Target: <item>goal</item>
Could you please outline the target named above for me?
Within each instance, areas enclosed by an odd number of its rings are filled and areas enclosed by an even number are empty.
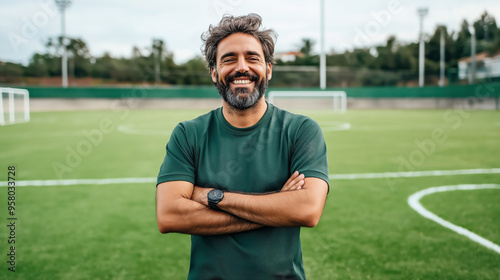
[[[294,106],[305,106],[304,110],[305,109],[315,109],[324,107],[332,109],[335,111],[343,113],[346,112],[347,106],[346,97],[346,93],[343,91],[270,91],[268,97],[268,102],[270,103],[277,104],[274,102],[279,102],[279,106],[284,108],[288,105]],[[317,102],[308,102],[313,100],[313,99]]]
[[[0,92],[1,96],[0,101],[0,125],[5,125],[17,123],[27,122],[30,120],[29,101],[29,94],[28,90],[24,89],[10,88],[6,88],[0,87]]]

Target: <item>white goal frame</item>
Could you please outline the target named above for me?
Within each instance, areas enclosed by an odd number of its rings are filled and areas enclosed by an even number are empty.
[[[0,125],[4,125],[25,122],[29,122],[30,118],[29,99],[29,94],[28,90],[24,89],[12,88],[8,88],[0,87]],[[24,119],[16,119],[15,95],[21,95],[23,98],[23,103],[24,115],[23,113]],[[5,118],[4,105],[4,93],[7,93],[7,97],[6,99],[8,103],[8,119]]]
[[[268,95],[268,102],[273,103],[275,97],[287,97],[298,98],[321,97],[329,97],[333,98],[333,111],[339,111],[345,113],[347,108],[346,93],[345,91],[270,91]]]

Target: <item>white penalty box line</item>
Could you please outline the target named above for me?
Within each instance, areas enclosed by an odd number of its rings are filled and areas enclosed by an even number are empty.
[[[329,174],[329,180],[348,180],[367,179],[390,178],[404,178],[415,177],[438,176],[470,175],[477,174],[500,174],[500,168],[492,168],[490,169],[473,169],[451,170],[420,171],[406,172],[395,172],[373,173],[341,174]],[[141,177],[137,178],[119,178],[97,179],[72,179],[50,180],[20,180],[16,181],[16,186],[20,187],[33,186],[59,186],[82,185],[98,185],[121,184],[146,183],[156,183],[157,178],[153,177]],[[0,182],[0,187],[5,187],[9,184],[6,182]]]

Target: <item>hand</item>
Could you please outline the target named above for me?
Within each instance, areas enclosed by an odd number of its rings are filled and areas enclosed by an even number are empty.
[[[212,190],[214,188],[202,188],[204,187],[195,186],[193,189],[193,194],[192,192],[191,200],[195,201],[199,203],[208,207],[208,200],[207,195],[208,197],[208,192]]]
[[[301,189],[305,182],[304,181],[305,176],[297,171],[295,171],[287,181],[282,188],[281,191],[288,191],[297,190]]]

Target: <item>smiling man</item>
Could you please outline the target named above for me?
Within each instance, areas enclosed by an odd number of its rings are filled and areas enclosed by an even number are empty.
[[[305,279],[300,238],[300,227],[314,227],[321,217],[328,191],[328,173],[326,147],[322,133],[317,123],[307,117],[289,113],[265,102],[264,94],[272,75],[275,33],[271,30],[261,30],[261,18],[257,14],[239,17],[225,16],[217,26],[210,26],[209,31],[204,34],[204,52],[212,79],[222,98],[222,107],[190,121],[181,122],[174,130],[166,147],[166,155],[158,176],[157,185],[157,219],[160,232],[164,233],[175,232],[191,234],[191,259],[188,279]]]

